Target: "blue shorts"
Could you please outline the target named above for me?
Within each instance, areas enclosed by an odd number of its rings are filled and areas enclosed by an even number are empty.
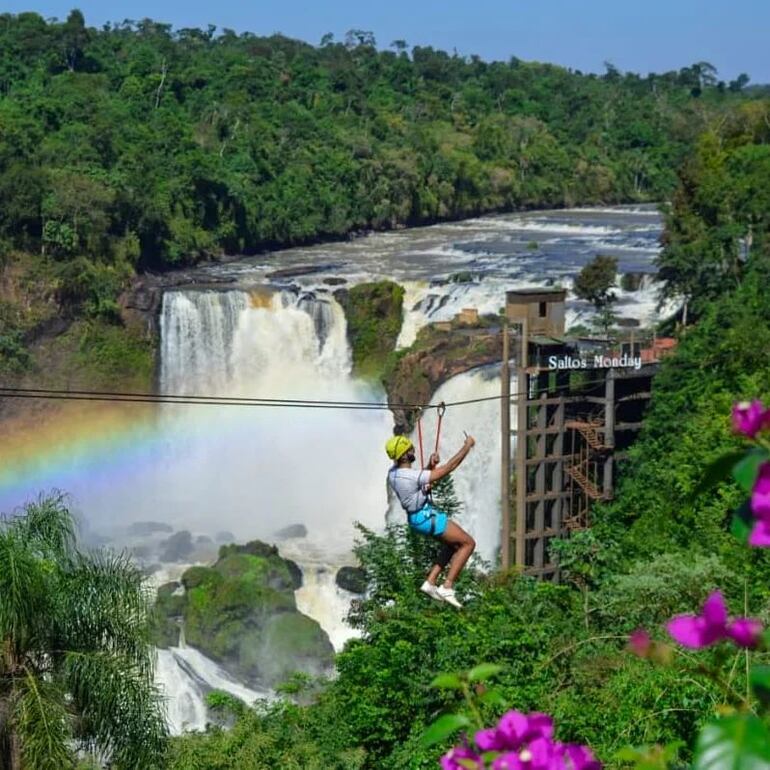
[[[409,526],[422,534],[439,536],[443,534],[446,529],[448,518],[446,514],[438,510],[427,502],[420,510],[413,513],[408,513],[408,518]]]

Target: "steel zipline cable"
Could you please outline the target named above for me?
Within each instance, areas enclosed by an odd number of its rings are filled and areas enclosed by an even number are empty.
[[[51,400],[84,401],[211,406],[250,406],[255,407],[329,409],[372,410],[410,409],[425,411],[438,408],[440,404],[406,404],[379,402],[367,402],[303,399],[262,398],[227,396],[209,396],[178,394],[155,394],[151,393],[87,391],[41,389],[31,388],[7,388],[0,385],[0,398],[36,399]],[[497,395],[478,399],[449,403],[445,406],[457,406],[469,403],[478,403],[486,401],[499,400],[504,396]]]
[[[351,401],[225,396],[212,396],[189,394],[161,394],[137,392],[122,392],[9,387],[0,386],[0,399],[5,398],[81,401],[190,405],[207,406],[240,406],[284,408],[335,409],[366,410],[389,410],[402,409],[426,411],[432,409],[439,409],[442,405],[447,408],[501,400],[507,397],[501,394],[438,404],[405,404],[382,402]],[[512,392],[508,397],[512,399],[520,397],[521,393]]]

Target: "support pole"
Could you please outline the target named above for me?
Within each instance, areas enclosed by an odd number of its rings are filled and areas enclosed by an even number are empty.
[[[511,467],[510,449],[511,445],[510,410],[511,409],[509,331],[506,323],[502,329],[501,401],[501,508],[501,566],[504,570],[510,568],[511,564],[510,546],[511,542],[511,502],[510,489]]]
[[[520,348],[517,383],[516,468],[516,511],[515,534],[515,564],[520,567],[525,568],[527,469],[526,463],[527,453],[527,424],[528,378],[526,370],[528,365],[528,325],[526,317],[521,324]]]

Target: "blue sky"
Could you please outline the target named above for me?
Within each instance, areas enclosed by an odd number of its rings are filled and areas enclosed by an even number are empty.
[[[770,58],[767,54],[767,36],[770,31],[770,3],[766,0],[499,0],[467,0],[463,2],[430,0],[335,0],[331,2],[300,0],[219,0],[215,2],[197,0],[133,0],[119,3],[95,0],[6,0],[1,11],[33,10],[46,17],[64,18],[72,6],[81,8],[89,25],[99,26],[105,22],[148,17],[180,27],[205,27],[208,23],[263,35],[278,32],[316,44],[327,31],[341,39],[349,28],[372,30],[381,48],[396,39],[405,39],[409,45],[429,45],[466,55],[475,53],[488,60],[511,57],[551,62],[586,71],[603,71],[603,61],[610,61],[619,69],[640,72],[673,70],[704,59],[715,65],[725,81],[747,71],[753,82],[770,82]]]

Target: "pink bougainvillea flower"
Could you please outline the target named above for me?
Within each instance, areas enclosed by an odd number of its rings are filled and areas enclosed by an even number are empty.
[[[738,646],[746,648],[752,648],[756,646],[759,641],[763,628],[759,620],[748,618],[738,618],[727,628],[727,634]]]
[[[474,739],[476,744],[481,751],[501,751],[507,748],[505,737],[495,728],[480,730],[475,734]]]
[[[699,649],[729,638],[741,647],[751,647],[755,645],[762,630],[762,626],[758,621],[746,618],[739,618],[728,624],[727,609],[721,592],[715,591],[707,598],[701,615],[681,615],[670,620],[667,625],[667,630],[674,640],[686,647]]]
[[[567,767],[571,770],[601,770],[601,764],[595,757],[590,749],[586,746],[574,744],[567,744],[564,748],[564,753],[568,761]]]
[[[528,715],[512,710],[502,716],[498,724],[497,730],[505,744],[504,748],[517,749],[525,743],[541,737],[550,739],[553,735],[553,723],[551,717],[546,714],[536,712]]]
[[[443,756],[441,758],[440,763],[442,770],[467,770],[474,769],[483,770],[484,763],[481,757],[468,746],[462,745],[453,748]]]
[[[629,649],[636,655],[643,658],[647,657],[650,651],[652,643],[649,633],[645,630],[641,628],[636,630],[629,636],[628,645]]]
[[[770,421],[770,412],[766,410],[762,402],[758,400],[750,402],[743,402],[735,404],[732,411],[732,420],[734,431],[753,439],[757,433],[767,426]]]
[[[751,510],[757,518],[766,522],[770,523],[770,462],[764,462],[760,465],[757,477],[752,491],[751,500]]]
[[[748,539],[748,544],[753,547],[766,548],[770,548],[770,523],[762,520],[756,520]]]
[[[553,724],[551,719],[548,715],[536,712],[528,715],[512,710],[502,716],[496,728],[481,730],[474,735],[476,745],[483,751],[498,751],[517,750],[529,742],[541,737],[550,739],[553,734]]]
[[[534,740],[522,749],[515,751],[509,751],[499,755],[492,763],[492,770],[601,770],[601,765],[588,747],[572,744],[563,744],[553,741],[549,738],[540,737]]]
[[[667,625],[668,632],[677,642],[685,646],[696,649],[708,646],[725,638],[727,627],[727,610],[721,592],[717,591],[711,594],[706,601],[701,615],[683,615],[673,618]]]

